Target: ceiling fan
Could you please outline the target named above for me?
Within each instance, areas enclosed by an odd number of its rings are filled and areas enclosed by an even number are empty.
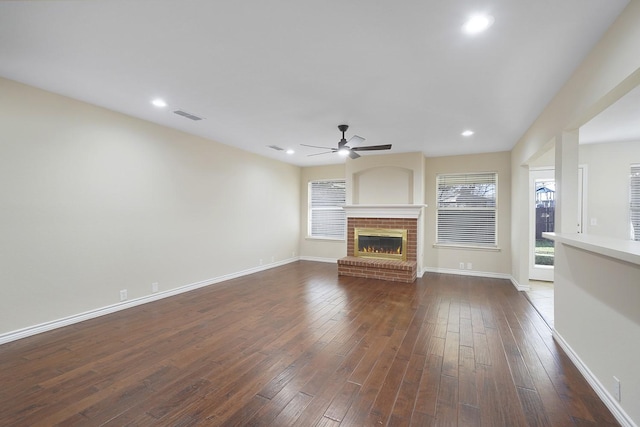
[[[318,153],[308,155],[313,156],[337,152],[343,155],[347,155],[352,159],[356,159],[361,156],[356,151],[368,151],[389,150],[392,146],[391,144],[370,146],[356,146],[366,139],[356,135],[351,137],[348,141],[345,138],[345,133],[349,126],[344,124],[338,126],[338,128],[342,133],[342,138],[338,143],[338,148],[325,147],[301,144],[303,146],[317,148],[328,149],[329,151]]]

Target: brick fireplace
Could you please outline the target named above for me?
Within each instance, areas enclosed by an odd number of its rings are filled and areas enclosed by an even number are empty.
[[[419,220],[423,205],[386,205],[382,206],[366,205],[351,205],[344,208],[347,213],[347,256],[338,260],[338,275],[369,278],[408,283],[414,282],[418,274],[419,234]],[[355,241],[355,229],[397,230],[406,230],[406,252],[401,259],[388,259],[383,256],[368,256],[356,250]]]

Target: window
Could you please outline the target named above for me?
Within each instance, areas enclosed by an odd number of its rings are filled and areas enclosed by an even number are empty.
[[[496,203],[497,185],[497,173],[470,173],[468,174],[445,174],[437,175],[437,244],[479,247],[497,247],[496,229],[497,215]]]
[[[308,237],[331,239],[345,239],[346,233],[346,214],[342,206],[344,206],[346,201],[346,187],[345,180],[322,180],[322,181],[310,181],[308,190],[309,198],[308,229]]]
[[[631,239],[636,241],[640,241],[640,164],[631,165],[630,178],[630,211]]]

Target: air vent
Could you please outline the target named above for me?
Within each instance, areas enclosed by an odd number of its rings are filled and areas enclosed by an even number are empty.
[[[184,111],[180,110],[177,110],[173,112],[176,114],[195,121],[203,120],[203,118],[199,117]]]
[[[277,151],[284,151],[284,149],[278,146],[275,145],[272,145],[268,146],[268,147],[273,149]]]

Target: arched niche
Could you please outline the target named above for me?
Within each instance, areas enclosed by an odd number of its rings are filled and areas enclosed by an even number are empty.
[[[366,169],[353,174],[353,204],[413,204],[414,182],[413,170],[405,168],[393,166],[380,166]]]

